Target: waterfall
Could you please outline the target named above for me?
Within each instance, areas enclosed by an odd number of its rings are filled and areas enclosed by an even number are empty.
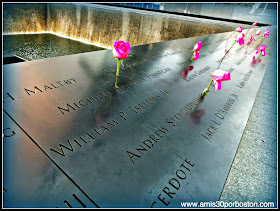
[[[47,22],[47,31],[50,31],[50,17],[49,4],[47,4],[47,18],[46,16]]]
[[[76,30],[77,28],[76,33],[76,37],[79,38],[80,38],[80,32],[79,34],[80,30],[80,26],[81,14],[81,5],[77,5],[76,8],[76,15],[77,23]]]
[[[120,40],[129,41],[128,38],[129,40],[129,30],[130,26],[129,28],[130,14],[128,13],[123,13],[122,16],[122,33],[120,39]]]
[[[84,3],[27,3],[23,4],[4,4],[3,23],[4,33],[27,33],[47,31],[54,34],[67,37],[85,42],[89,42],[94,45],[100,46],[104,48],[111,48],[114,42],[118,40],[129,41],[132,45],[138,45],[165,41],[175,39],[180,39],[188,37],[207,35],[235,30],[240,24],[229,23],[227,22],[223,23],[208,19],[203,19],[188,17],[176,17],[171,15],[148,12],[144,12],[131,9],[123,9],[107,6]]]

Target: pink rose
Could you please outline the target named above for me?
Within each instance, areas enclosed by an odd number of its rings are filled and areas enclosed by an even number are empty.
[[[241,26],[235,30],[238,32],[241,33],[243,29]]]
[[[201,47],[202,49],[203,43],[199,41],[199,43],[198,41],[196,45],[195,45],[193,50],[196,51],[200,51]]]
[[[252,25],[256,26],[257,24],[257,22],[253,23]]]
[[[260,35],[261,31],[262,30],[257,30],[256,33],[256,35]]]
[[[255,42],[256,40],[253,35],[251,35],[250,39],[251,43],[254,39]]]
[[[241,33],[238,37],[237,35],[237,41],[241,47],[242,44],[243,46],[244,44],[244,36],[245,36],[243,32],[242,35]]]
[[[219,70],[215,70],[212,77],[214,79],[215,91],[217,91],[221,89],[221,82],[223,81],[227,81],[231,79],[231,77],[229,72],[225,72],[224,70],[218,69]]]
[[[267,46],[265,45],[261,45],[260,50],[259,48],[256,52],[257,55],[260,51],[262,54],[262,56],[265,56],[266,54],[265,50]]]
[[[269,35],[270,31],[270,29],[267,29],[268,30],[265,30],[264,36],[266,39]]]
[[[119,59],[126,59],[128,55],[130,52],[131,47],[129,42],[120,41],[116,41],[114,44],[113,53],[114,57],[118,58]]]
[[[267,46],[265,45],[261,45],[260,49],[263,51],[265,50]]]
[[[196,51],[194,53],[193,59],[196,60],[199,58],[199,53],[200,52]]]

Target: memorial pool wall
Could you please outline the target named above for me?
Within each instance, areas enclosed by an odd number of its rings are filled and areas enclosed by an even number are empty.
[[[164,14],[159,12],[146,11],[87,3],[3,3],[3,34],[33,33],[52,33],[61,36],[104,47],[111,48],[116,40],[120,40],[129,41],[132,46],[160,42],[177,39],[213,34],[232,31],[241,26],[248,28],[249,26],[236,23],[232,23],[221,21],[192,17],[168,14]]]

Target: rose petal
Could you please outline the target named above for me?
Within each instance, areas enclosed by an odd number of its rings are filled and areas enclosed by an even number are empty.
[[[199,52],[197,51],[195,51],[193,59],[196,60],[199,58]]]
[[[227,81],[231,79],[230,73],[220,69],[217,69],[219,70],[215,70],[213,73],[213,74],[212,78],[215,80],[220,81]]]
[[[241,26],[236,29],[240,34],[242,32],[243,28]]]
[[[244,39],[241,39],[239,42],[240,47],[242,45],[244,45]]]
[[[221,88],[221,81],[219,80],[214,80],[215,90],[216,91],[220,90]]]
[[[262,51],[266,49],[267,46],[265,45],[261,45],[260,50],[262,50]]]

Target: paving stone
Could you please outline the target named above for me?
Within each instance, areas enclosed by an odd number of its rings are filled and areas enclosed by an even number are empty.
[[[236,193],[232,190],[231,186],[226,186],[219,200],[219,201],[230,202],[236,202],[234,201],[243,202],[248,201],[248,199],[243,196],[239,195],[241,194]]]
[[[267,184],[275,186],[277,186],[277,170],[276,168],[266,164],[262,162],[258,162],[256,166],[256,160],[253,158],[249,156],[242,154],[242,156],[240,156],[236,157],[233,163],[232,168],[235,168],[241,171],[245,174],[253,177],[262,181]]]
[[[277,166],[277,155],[274,151],[274,154],[272,151],[265,148],[254,146],[249,143],[245,141],[242,141],[239,146],[238,151],[235,157],[242,157],[243,155],[250,156],[254,159],[256,160],[256,165],[258,165],[258,162],[262,162],[272,166],[275,167]]]
[[[246,130],[243,134],[245,140],[254,146],[255,145],[258,147],[267,148],[265,149],[270,150],[273,152],[277,152],[277,137],[275,136],[265,136],[265,138],[263,134],[256,133],[249,130]]]
[[[228,181],[228,186],[226,190],[234,192],[237,194],[242,196],[242,197],[247,199],[252,202],[262,202],[267,201],[272,202],[276,202],[276,189],[274,186],[266,184],[259,180],[249,175],[244,173],[236,168],[232,168],[230,172],[229,178]]]

